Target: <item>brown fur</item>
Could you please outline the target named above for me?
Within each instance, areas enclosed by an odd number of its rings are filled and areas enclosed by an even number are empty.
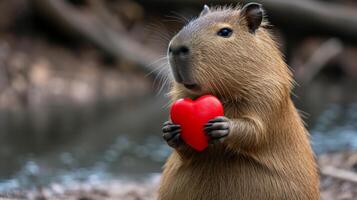
[[[173,38],[172,43],[183,43],[191,46],[194,79],[202,86],[200,92],[196,93],[186,89],[181,84],[173,83],[171,94],[173,100],[184,97],[195,98],[206,93],[214,94],[223,102],[226,116],[231,120],[231,126],[230,133],[223,143],[210,146],[203,152],[196,152],[188,147],[176,149],[168,159],[163,172],[159,193],[159,200],[253,200],[267,199],[310,200],[319,199],[319,183],[316,165],[309,142],[308,133],[290,97],[290,93],[293,85],[290,72],[268,31],[264,28],[266,22],[254,34],[248,33],[244,18],[239,15],[240,10],[233,8],[219,8],[191,22],[186,26]],[[215,33],[224,26],[230,26],[234,31],[231,38],[218,38]]]

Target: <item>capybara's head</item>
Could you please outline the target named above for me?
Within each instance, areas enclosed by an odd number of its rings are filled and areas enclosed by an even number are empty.
[[[210,8],[205,6],[199,17],[191,21],[180,30],[169,43],[168,54],[171,70],[175,79],[173,93],[183,93],[188,96],[195,97],[205,94],[213,94],[223,99],[240,100],[256,98],[272,95],[285,95],[290,92],[292,79],[289,69],[283,60],[281,54],[266,28],[268,23],[264,20],[264,12],[261,5],[256,3],[249,3],[241,8],[225,7]]]

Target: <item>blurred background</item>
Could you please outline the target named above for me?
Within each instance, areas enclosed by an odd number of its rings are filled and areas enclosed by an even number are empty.
[[[161,125],[168,117],[168,99],[166,95],[169,88],[169,73],[165,53],[170,38],[188,21],[197,16],[204,4],[217,5],[244,3],[249,1],[206,0],[8,0],[0,0],[0,197],[26,198],[30,197],[49,197],[66,193],[66,187],[81,183],[80,190],[91,184],[88,194],[110,196],[111,192],[104,188],[95,190],[96,186],[120,181],[121,187],[137,181],[141,183],[151,180],[156,183],[162,166],[171,150],[161,138]],[[303,0],[295,1],[273,0],[256,0],[263,4],[273,32],[288,63],[293,70],[297,85],[292,96],[304,119],[311,134],[312,144],[321,168],[322,180],[321,186],[323,199],[357,199],[357,70],[357,2],[352,0]],[[151,194],[140,191],[137,199],[152,198]],[[129,191],[136,193],[135,183]]]

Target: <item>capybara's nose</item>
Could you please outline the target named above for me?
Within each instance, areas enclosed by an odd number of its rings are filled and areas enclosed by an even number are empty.
[[[188,47],[183,45],[175,47],[174,46],[170,46],[169,48],[169,52],[170,56],[174,56],[185,57],[188,55],[189,55],[190,51]]]
[[[170,45],[168,51],[170,63],[171,68],[173,72],[175,80],[180,83],[184,81],[185,80],[191,80],[191,76],[190,57],[190,51],[188,47],[189,46],[184,45],[180,44],[182,45]]]

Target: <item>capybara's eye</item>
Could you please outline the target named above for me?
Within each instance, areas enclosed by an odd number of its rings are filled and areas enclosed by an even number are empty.
[[[233,32],[234,31],[230,28],[224,28],[220,29],[217,33],[217,35],[223,37],[227,38],[231,36]]]

